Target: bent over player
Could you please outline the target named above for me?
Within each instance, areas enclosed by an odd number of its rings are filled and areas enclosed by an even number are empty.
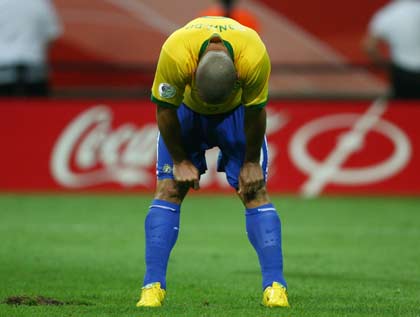
[[[266,122],[266,112],[264,108],[268,98],[268,84],[271,66],[265,46],[255,31],[240,24],[233,19],[221,17],[201,17],[190,22],[170,35],[162,47],[152,89],[152,101],[157,104],[157,122],[159,130],[157,164],[157,189],[145,221],[146,243],[146,272],[138,307],[156,307],[162,305],[166,292],[166,274],[169,257],[178,235],[181,204],[189,189],[199,189],[200,175],[206,172],[205,150],[219,146],[218,170],[226,173],[227,181],[237,192],[246,209],[246,229],[249,240],[257,253],[262,273],[263,295],[262,304],[269,307],[289,307],[283,273],[280,219],[267,194],[266,187],[268,156],[265,136]]]

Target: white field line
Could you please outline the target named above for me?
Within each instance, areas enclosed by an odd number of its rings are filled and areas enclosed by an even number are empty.
[[[314,197],[320,194],[324,188],[329,182],[342,165],[351,154],[359,150],[363,145],[366,134],[370,131],[379,120],[383,114],[387,109],[387,103],[385,99],[376,99],[373,103],[354,125],[351,130],[340,135],[335,148],[331,152],[325,160],[302,187],[302,194],[306,197]]]
[[[282,30],[286,33],[292,38],[296,39],[297,42],[304,47],[310,48],[310,49],[318,52],[320,56],[322,56],[334,63],[341,64],[345,62],[345,58],[339,55],[330,47],[311,34],[304,30],[285,16],[267,8],[266,6],[255,1],[245,1],[247,6],[251,11],[256,13],[260,16],[264,16],[269,17],[270,24],[277,23],[282,26]],[[278,27],[278,25],[272,25],[272,27]]]
[[[94,9],[68,8],[65,8],[60,11],[64,20],[68,23],[79,23],[97,25],[108,25],[108,27],[111,23],[113,28],[115,26],[119,27],[134,28],[140,29],[138,24],[131,23],[123,13],[115,12],[111,12]]]
[[[158,30],[164,34],[169,35],[178,28],[181,27],[180,26],[161,15],[156,11],[151,8],[147,5],[139,1],[131,0],[104,0],[107,2],[128,12],[130,15],[139,20]]]

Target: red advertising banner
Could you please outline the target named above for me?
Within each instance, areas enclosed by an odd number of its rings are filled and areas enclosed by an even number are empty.
[[[22,100],[0,100],[0,142],[1,146],[0,165],[0,191],[113,191],[117,192],[153,190],[155,183],[156,139],[158,130],[155,121],[155,106],[147,100],[118,101],[112,100]],[[270,161],[268,186],[271,193],[295,193],[307,196],[315,196],[326,193],[355,194],[420,194],[420,155],[418,151],[420,147],[420,103],[389,102],[378,100],[373,102],[348,102],[290,101],[272,102],[267,108],[268,114],[267,137],[269,145]],[[207,152],[208,170],[201,180],[202,191],[231,191],[223,173],[216,173],[217,148]]]

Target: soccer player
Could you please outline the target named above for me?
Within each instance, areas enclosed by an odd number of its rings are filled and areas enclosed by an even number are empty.
[[[262,304],[269,307],[289,307],[283,272],[283,264],[281,240],[281,224],[276,209],[270,201],[266,188],[268,156],[265,134],[266,124],[265,106],[268,98],[268,85],[271,66],[265,46],[256,32],[232,19],[223,17],[202,17],[193,20],[170,35],[162,47],[153,84],[151,100],[157,104],[157,123],[159,127],[157,165],[157,189],[145,221],[146,243],[146,271],[138,307],[157,307],[162,305],[166,292],[166,274],[169,257],[178,235],[181,204],[190,187],[198,191],[200,177],[206,170],[205,151],[215,146],[219,147],[218,170],[226,173],[227,181],[234,188],[245,207],[246,227],[248,237],[258,256],[262,274],[263,297]]]

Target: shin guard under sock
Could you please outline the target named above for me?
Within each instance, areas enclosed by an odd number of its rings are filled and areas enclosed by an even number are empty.
[[[160,282],[163,289],[166,289],[166,274],[168,261],[171,251],[175,244],[178,236],[180,217],[180,205],[162,200],[155,199],[152,203],[145,221],[146,249],[146,273],[144,279],[144,285],[155,282]]]
[[[249,240],[256,251],[258,256],[262,274],[262,283],[263,289],[269,286],[275,281],[287,287],[287,285],[283,275],[283,263],[281,239],[281,225],[279,217],[274,206],[270,203],[256,208],[250,208],[246,209],[246,228]]]

